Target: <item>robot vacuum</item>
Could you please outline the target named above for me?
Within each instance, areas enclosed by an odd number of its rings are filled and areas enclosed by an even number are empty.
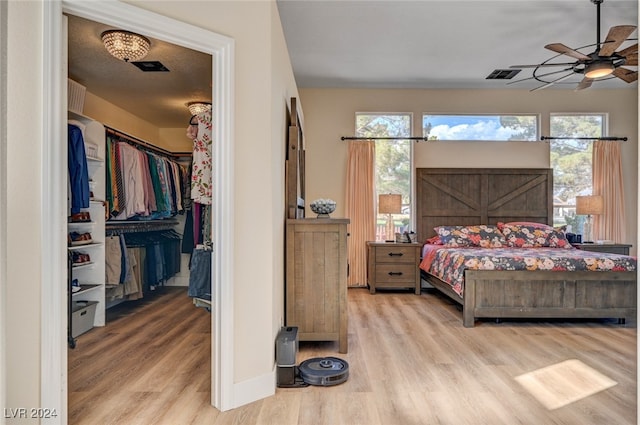
[[[320,358],[314,358],[303,361],[298,367],[300,376],[304,382],[311,385],[324,386],[329,386],[341,384],[347,380],[349,373],[349,367],[347,362],[341,359],[334,357],[324,357]]]

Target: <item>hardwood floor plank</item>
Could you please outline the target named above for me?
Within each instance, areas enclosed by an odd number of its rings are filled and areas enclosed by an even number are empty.
[[[316,357],[337,357],[349,362],[349,379],[332,387],[313,386],[297,389],[277,388],[274,396],[222,413],[210,406],[211,353],[210,313],[193,305],[184,288],[165,288],[153,299],[113,312],[106,327],[94,329],[78,338],[78,348],[69,351],[69,424],[212,425],[307,425],[365,424],[370,425],[479,425],[551,424],[566,425],[635,425],[637,414],[637,332],[635,319],[619,326],[615,321],[562,321],[548,320],[480,321],[475,328],[463,328],[461,310],[455,303],[436,293],[425,291],[421,294],[378,291],[373,295],[365,288],[349,289],[349,350],[347,354],[338,353],[338,342],[300,342],[297,363]],[[550,411],[516,380],[518,376],[567,361],[576,360],[616,382],[614,386]]]

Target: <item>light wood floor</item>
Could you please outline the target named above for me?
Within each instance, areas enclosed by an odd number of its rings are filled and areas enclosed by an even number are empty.
[[[421,294],[380,292],[371,296],[366,289],[349,289],[349,354],[338,354],[337,343],[299,343],[298,363],[313,357],[336,356],[349,362],[350,374],[346,383],[331,387],[312,386],[300,389],[278,388],[275,396],[223,413],[209,406],[210,376],[210,313],[193,306],[184,289],[173,288],[130,311],[111,312],[107,327],[94,329],[78,338],[77,348],[69,351],[69,424],[169,424],[174,425],[271,424],[348,425],[515,424],[620,425],[637,423],[637,329],[635,319],[619,326],[615,321],[480,322],[474,329],[462,328],[461,313],[455,304],[436,293],[425,291]],[[550,410],[517,380],[521,375],[567,361],[573,361],[614,383],[608,388]],[[573,369],[566,371],[562,382],[548,377],[542,380],[541,389],[562,389],[559,397],[571,397],[572,391],[586,390],[595,380]]]

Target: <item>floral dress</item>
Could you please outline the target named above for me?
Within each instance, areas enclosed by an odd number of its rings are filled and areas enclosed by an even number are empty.
[[[212,205],[212,115],[210,111],[199,114],[196,118],[198,123],[197,137],[194,139],[191,181],[191,197],[193,201],[201,204],[208,205]]]

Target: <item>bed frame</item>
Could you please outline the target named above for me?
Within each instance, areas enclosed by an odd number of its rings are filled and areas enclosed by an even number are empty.
[[[422,279],[463,306],[463,326],[473,327],[477,318],[617,318],[621,322],[636,315],[636,272],[503,271],[488,271],[466,270],[463,299],[449,285],[436,277],[422,271]],[[416,203],[418,238],[423,240],[435,235],[433,228],[439,225],[495,224],[499,222],[527,221],[551,224],[553,220],[552,185],[552,169],[462,169],[418,168],[416,172]]]

